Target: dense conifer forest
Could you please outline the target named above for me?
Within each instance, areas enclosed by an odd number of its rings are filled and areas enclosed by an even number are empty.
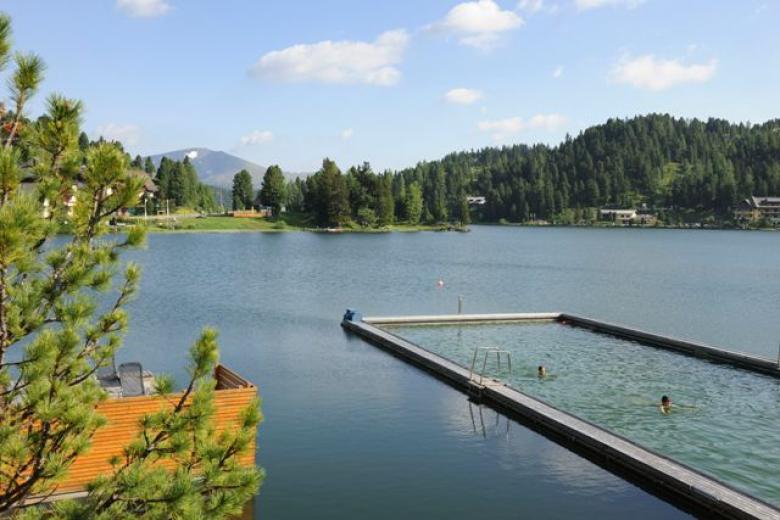
[[[742,199],[751,195],[780,195],[780,119],[758,125],[733,124],[721,119],[697,120],[654,114],[626,119],[611,119],[557,145],[518,145],[454,153],[438,161],[424,162],[398,172],[374,173],[367,163],[341,173],[333,162],[325,159],[322,169],[311,177],[288,184],[287,207],[310,213],[320,225],[339,225],[352,221],[368,226],[395,222],[424,223],[467,222],[471,220],[525,222],[533,220],[574,223],[593,218],[598,207],[648,207],[668,220],[679,220],[688,215],[720,220],[730,218],[730,209]],[[485,196],[484,206],[467,205],[466,196]]]

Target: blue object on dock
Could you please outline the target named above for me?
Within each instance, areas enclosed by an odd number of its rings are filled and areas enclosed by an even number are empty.
[[[345,321],[359,321],[362,317],[360,313],[356,310],[352,309],[347,309],[343,317],[344,322]]]

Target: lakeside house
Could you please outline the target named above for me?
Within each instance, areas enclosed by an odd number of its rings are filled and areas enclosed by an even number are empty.
[[[228,215],[234,218],[268,218],[272,217],[273,213],[273,208],[269,206],[258,206],[257,209],[253,208],[248,210],[235,210],[228,212]]]
[[[599,214],[600,220],[605,221],[610,221],[625,226],[637,225],[642,226],[652,226],[657,224],[658,219],[656,215],[652,210],[648,209],[644,207],[640,209],[627,208],[629,209],[621,209],[601,208]]]
[[[780,197],[775,197],[765,196],[761,197],[757,196],[752,196],[738,203],[734,211],[734,216],[735,220],[743,222],[757,222],[763,220],[776,224],[780,222]]]
[[[486,204],[486,197],[484,196],[468,196],[466,197],[467,201],[467,204],[471,206],[481,206]]]
[[[149,212],[154,213],[156,199],[156,195],[160,190],[150,175],[144,171],[139,169],[132,169],[127,172],[130,176],[141,179],[143,184],[139,197],[139,202],[136,208],[122,208],[117,212],[117,216],[122,217],[130,216],[131,210],[139,208],[143,208],[143,213],[145,217]]]
[[[130,169],[129,175],[143,180],[143,185],[139,197],[139,203],[137,207],[143,207],[145,213],[149,202],[154,202],[155,195],[159,190],[151,177],[144,170]],[[81,179],[77,178],[69,189],[63,191],[60,195],[62,203],[66,209],[65,214],[69,217],[73,217],[73,212],[77,199],[78,193],[84,184]],[[29,175],[22,179],[20,187],[23,192],[32,195],[37,195],[38,191],[38,179],[33,175]],[[42,202],[42,211],[41,216],[48,219],[51,215],[51,202],[47,197]],[[117,216],[122,217],[128,216],[132,208],[123,208],[117,211]],[[108,195],[112,194],[109,187]]]
[[[611,221],[623,225],[629,225],[637,219],[637,209],[614,209],[602,208],[599,213],[600,217],[600,220],[607,221]]]

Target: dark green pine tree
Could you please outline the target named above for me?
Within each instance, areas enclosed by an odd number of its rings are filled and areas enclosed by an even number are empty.
[[[381,226],[387,226],[392,225],[395,221],[395,202],[392,189],[392,174],[388,172],[382,175],[376,177],[376,195],[375,210],[377,218],[377,223]]]
[[[271,207],[274,215],[277,216],[279,215],[286,199],[286,185],[284,176],[281,168],[277,165],[273,165],[268,167],[264,175],[261,188],[258,194],[260,200],[263,205]]]
[[[154,176],[156,169],[154,165],[154,163],[151,158],[147,156],[144,161],[143,166],[143,170],[148,174],[152,176]]]
[[[316,212],[318,224],[322,226],[333,227],[339,227],[349,222],[351,213],[350,208],[348,191],[344,177],[334,162],[326,158],[323,162],[321,170],[315,175],[317,188],[316,205]]]
[[[417,182],[414,182],[409,185],[406,191],[406,197],[404,203],[404,212],[407,222],[412,225],[418,225],[422,216],[424,204],[422,190]]]
[[[242,210],[251,209],[253,206],[254,192],[252,184],[252,179],[250,174],[247,170],[243,169],[234,175],[232,189],[232,206],[234,210]]]

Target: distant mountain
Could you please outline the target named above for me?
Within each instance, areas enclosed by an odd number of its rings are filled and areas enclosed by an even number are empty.
[[[150,156],[156,167],[164,156],[172,160],[183,160],[185,156],[189,157],[198,174],[199,178],[202,183],[218,187],[231,187],[233,176],[242,169],[249,171],[252,177],[254,186],[259,188],[266,168],[246,160],[222,151],[216,151],[205,148],[188,148]]]

